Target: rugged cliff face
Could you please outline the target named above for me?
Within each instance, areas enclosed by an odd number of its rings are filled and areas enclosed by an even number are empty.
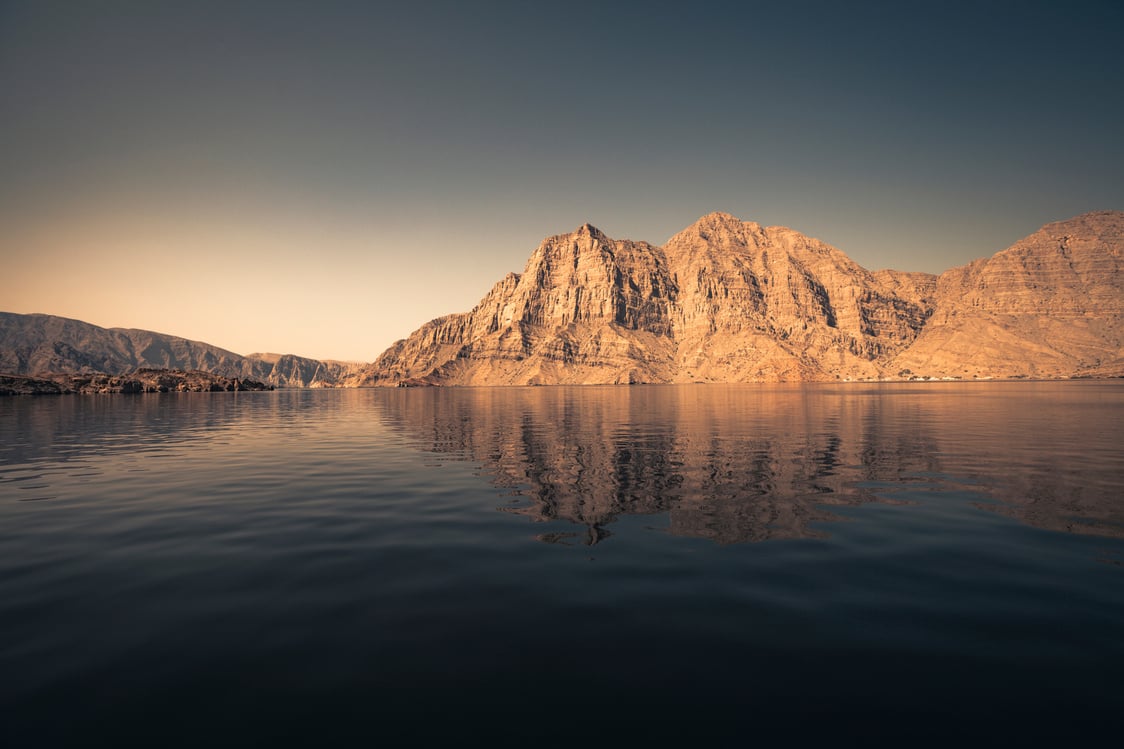
[[[1121,256],[1124,251],[1124,212],[1096,212],[1046,226],[989,259],[980,260],[941,274],[934,294],[934,314],[915,343],[886,365],[887,371],[961,377],[1043,377],[1124,375],[1124,283],[1121,276]]]
[[[522,274],[509,274],[492,289],[471,312],[434,319],[406,339],[395,344],[349,384],[382,385],[414,380],[445,384],[516,384],[668,382],[674,374],[671,308],[676,292],[662,249],[643,243],[610,239],[593,227],[585,224],[573,233],[547,238],[531,256]]]
[[[812,380],[878,376],[876,361],[901,350],[916,338],[929,312],[924,305],[902,296],[834,248],[784,227],[765,228],[718,212],[705,217],[670,239],[664,249],[679,289],[672,333],[676,341],[676,380],[737,381]]]
[[[523,274],[504,278],[470,313],[437,319],[385,352],[354,384],[394,384],[405,381],[439,384],[500,384],[792,380],[878,376],[877,360],[895,354],[915,339],[931,309],[921,301],[915,283],[882,281],[824,243],[783,228],[765,228],[715,212],[673,237],[665,247],[610,239],[591,226],[545,240],[532,255]],[[909,286],[909,293],[897,293],[897,286]]]
[[[395,345],[348,383],[356,385],[787,381],[914,377],[978,377],[1107,375],[1123,373],[1120,259],[1124,213],[1103,211],[1052,224],[995,256],[937,276],[890,270],[869,272],[829,245],[783,227],[765,227],[720,213],[707,215],[660,246],[610,239],[591,226],[545,240],[531,257],[523,274],[506,276],[471,312],[437,319]]]
[[[238,355],[207,344],[143,330],[107,329],[60,317],[0,313],[0,372],[16,375],[95,372],[117,375],[146,367],[204,371],[226,377],[260,380],[278,386],[601,384],[944,378],[1124,376],[1124,294],[1120,260],[1124,247],[1124,212],[1098,212],[1051,224],[996,255],[938,275],[890,270],[869,272],[831,246],[785,227],[763,227],[722,213],[708,214],[661,246],[610,238],[588,224],[571,233],[547,238],[531,255],[522,274],[507,274],[471,311],[437,318],[389,348],[370,366],[276,354]]]

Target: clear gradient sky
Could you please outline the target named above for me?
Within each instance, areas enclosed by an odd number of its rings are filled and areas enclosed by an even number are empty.
[[[366,361],[431,317],[469,309],[508,271],[519,271],[542,238],[591,222],[610,235],[658,243],[715,209],[767,225],[785,225],[833,244],[864,266],[936,272],[994,253],[1050,221],[1124,205],[1124,5],[1118,2],[743,2],[218,2],[0,1],[0,311],[53,313],[106,326],[139,327],[201,340],[241,353],[268,351]]]

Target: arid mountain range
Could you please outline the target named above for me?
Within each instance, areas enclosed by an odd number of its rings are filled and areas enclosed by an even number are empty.
[[[0,374],[43,376],[55,374],[101,373],[117,376],[143,369],[199,370],[224,377],[257,380],[281,387],[320,387],[334,385],[340,378],[357,370],[359,364],[333,361],[321,361],[297,356],[259,353],[242,356],[209,344],[145,330],[117,328],[107,329],[76,320],[43,314],[24,315],[0,312]]]
[[[868,272],[835,248],[787,228],[762,226],[721,213],[708,214],[661,246],[609,238],[592,226],[546,239],[531,256],[523,273],[505,276],[470,312],[437,318],[396,344],[349,382],[363,386],[405,383],[472,385],[584,383],[802,381],[891,378],[944,378],[1116,376],[1124,373],[1124,293],[1120,270],[1124,239],[1124,212],[1099,212],[1048,225],[993,257],[936,275],[887,270]]]
[[[361,365],[276,354],[239,355],[202,343],[143,330],[107,329],[60,317],[0,313],[0,372],[19,375],[70,372],[122,373],[145,367],[203,370],[227,377],[251,378],[282,387],[432,385],[494,385],[855,380],[859,379],[1115,377],[1124,375],[1124,290],[1120,269],[1124,240],[1124,212],[1094,212],[1047,226],[995,255],[937,275],[890,270],[868,271],[831,246],[784,227],[764,227],[720,212],[706,215],[661,246],[610,238],[588,223],[571,233],[547,238],[532,254],[522,274],[508,273],[471,311],[437,318],[389,348],[373,364]]]

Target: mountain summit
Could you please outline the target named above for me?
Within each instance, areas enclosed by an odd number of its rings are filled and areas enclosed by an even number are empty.
[[[718,212],[705,215],[660,246],[609,237],[590,224],[544,240],[531,254],[522,273],[506,274],[471,311],[439,317],[393,345],[372,364],[362,365],[275,354],[239,355],[207,344],[145,330],[107,329],[60,317],[0,313],[0,371],[8,374],[97,373],[116,375],[147,367],[203,370],[226,377],[253,378],[281,387],[819,381],[867,379],[1124,377],[1124,284],[1120,273],[1124,242],[1124,212],[1101,211],[1050,224],[991,257],[937,275],[889,270],[868,271],[828,244],[785,227],[766,227]]]
[[[707,214],[660,246],[610,238],[587,223],[572,233],[546,238],[530,257],[522,274],[508,274],[469,312],[437,318],[394,345],[349,382],[359,385],[429,384],[478,385],[679,382],[802,381],[892,377],[1031,377],[1102,376],[1123,371],[1120,260],[1124,242],[1124,212],[1099,212],[1051,224],[999,254],[940,275],[866,270],[828,244],[783,227],[764,227],[724,213]]]

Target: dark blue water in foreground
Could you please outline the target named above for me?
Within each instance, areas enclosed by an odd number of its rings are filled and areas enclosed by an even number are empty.
[[[0,399],[0,744],[13,747],[92,744],[287,745],[464,742],[598,745],[639,740],[713,740],[736,745],[816,738],[924,743],[937,739],[1064,739],[1087,745],[1118,721],[1124,700],[1124,382],[894,385],[371,390]]]

